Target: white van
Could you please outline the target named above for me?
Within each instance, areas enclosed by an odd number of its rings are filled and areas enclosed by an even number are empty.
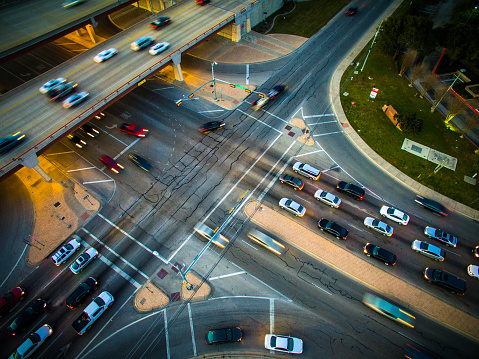
[[[320,176],[321,172],[319,169],[315,168],[308,164],[300,162],[296,162],[293,166],[293,168],[294,172],[298,173],[313,180],[318,180]]]

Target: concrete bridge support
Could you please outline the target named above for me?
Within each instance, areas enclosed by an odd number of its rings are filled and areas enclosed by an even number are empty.
[[[176,54],[172,56],[175,80],[180,81],[184,81],[181,68],[181,54]]]

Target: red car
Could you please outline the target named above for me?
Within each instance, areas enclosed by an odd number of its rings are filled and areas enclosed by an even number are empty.
[[[119,128],[120,131],[139,137],[145,137],[148,131],[147,129],[142,128],[139,126],[132,124],[123,123]]]
[[[16,287],[11,291],[0,298],[0,316],[1,316],[7,312],[17,303],[22,299],[25,293],[24,289],[20,287]]]
[[[106,155],[103,155],[98,159],[103,163],[111,170],[116,173],[119,173],[120,170],[124,168],[124,167],[117,162],[112,158]]]

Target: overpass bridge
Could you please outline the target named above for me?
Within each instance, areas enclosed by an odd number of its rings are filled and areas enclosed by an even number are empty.
[[[234,42],[241,38],[241,34],[250,30],[251,14],[262,0],[250,1],[239,1],[223,0],[216,6],[198,6],[193,0],[186,0],[166,9],[160,15],[172,17],[172,23],[158,31],[147,26],[157,15],[135,25],[42,75],[1,96],[0,107],[0,116],[1,120],[0,137],[8,136],[19,131],[26,135],[26,139],[16,148],[0,157],[0,177],[24,166],[36,169],[47,181],[50,177],[39,168],[37,155],[95,116],[98,112],[107,107],[154,75],[165,66],[172,65],[177,79],[182,81],[181,64],[181,55],[209,36],[227,27]],[[77,107],[72,109],[64,109],[60,103],[49,102],[47,97],[37,91],[46,81],[59,77],[63,77],[78,84],[77,91],[89,91],[89,97]],[[136,52],[130,49],[130,43],[142,36],[154,36],[158,42],[170,42],[170,48],[160,55],[151,56],[147,50]],[[118,48],[118,54],[104,63],[95,63],[92,58],[101,51],[112,47]]]

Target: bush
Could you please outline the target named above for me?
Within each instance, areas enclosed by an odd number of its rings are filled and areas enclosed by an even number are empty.
[[[401,129],[403,133],[410,133],[417,134],[422,131],[423,124],[423,120],[419,118],[417,118],[415,113],[411,113],[413,114],[397,114],[393,117],[398,121],[398,124]]]

